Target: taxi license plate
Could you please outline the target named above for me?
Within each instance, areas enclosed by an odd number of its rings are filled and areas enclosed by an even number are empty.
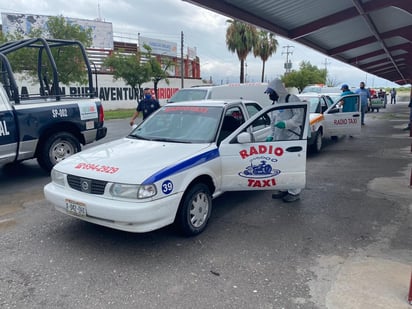
[[[86,204],[68,199],[65,200],[66,206],[66,211],[71,214],[78,216],[84,217],[87,216]]]

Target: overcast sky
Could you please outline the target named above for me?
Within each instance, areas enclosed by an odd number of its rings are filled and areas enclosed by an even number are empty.
[[[180,48],[180,33],[184,32],[184,45],[197,48],[197,54],[200,58],[202,78],[207,79],[211,77],[215,83],[238,82],[239,78],[240,65],[237,55],[228,51],[225,42],[225,37],[228,18],[180,0],[118,0],[114,1],[106,0],[46,0],[0,0],[0,12],[47,15],[55,16],[60,15],[67,17],[86,19],[96,19],[100,17],[104,21],[112,23],[115,39],[120,41],[120,37],[137,39],[137,34],[146,37],[165,40],[177,43]],[[279,44],[277,53],[271,57],[266,64],[265,81],[278,77],[284,73],[284,65],[286,58],[287,46],[294,46],[289,48],[289,58],[292,62],[293,68],[298,69],[300,62],[304,60],[323,69],[327,63],[328,76],[339,84],[347,83],[351,86],[358,86],[360,81],[365,81],[368,87],[392,87],[396,84],[369,74],[341,62],[325,56],[296,42],[277,36]],[[246,80],[252,82],[260,82],[262,61],[251,54],[247,57]]]

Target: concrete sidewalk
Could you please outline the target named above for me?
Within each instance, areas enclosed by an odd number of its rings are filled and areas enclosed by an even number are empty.
[[[401,170],[392,171],[391,175],[384,174],[370,180],[367,185],[367,194],[371,197],[388,200],[388,205],[401,209],[402,218],[393,218],[393,222],[387,226],[376,226],[380,229],[377,240],[369,245],[357,250],[349,256],[319,256],[318,265],[311,270],[317,275],[317,280],[310,283],[311,293],[317,304],[324,304],[327,309],[408,309],[412,308],[408,303],[408,295],[412,269],[412,189],[409,185],[412,171],[412,159],[411,146],[412,140],[409,136],[409,131],[404,131],[409,119],[409,109],[406,102],[400,102],[395,105],[388,104],[386,109],[372,113],[367,113],[365,119],[366,124],[362,129],[362,136],[357,142],[370,143],[369,151],[374,146],[374,155],[368,154],[370,160],[374,160],[374,156],[387,159],[388,164],[392,164]],[[405,162],[409,162],[407,166],[401,166]],[[392,175],[398,173],[397,177]],[[400,165],[395,164],[400,161]]]

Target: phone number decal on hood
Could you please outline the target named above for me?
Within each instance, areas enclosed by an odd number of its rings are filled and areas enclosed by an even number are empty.
[[[80,163],[75,166],[76,169],[80,169],[91,170],[98,172],[112,174],[116,173],[119,169],[120,168],[103,165],[93,164],[84,163]]]

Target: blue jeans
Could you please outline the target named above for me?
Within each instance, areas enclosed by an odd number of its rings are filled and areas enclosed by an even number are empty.
[[[367,105],[363,104],[361,106],[361,124],[363,125],[364,123],[365,113],[367,109]]]

